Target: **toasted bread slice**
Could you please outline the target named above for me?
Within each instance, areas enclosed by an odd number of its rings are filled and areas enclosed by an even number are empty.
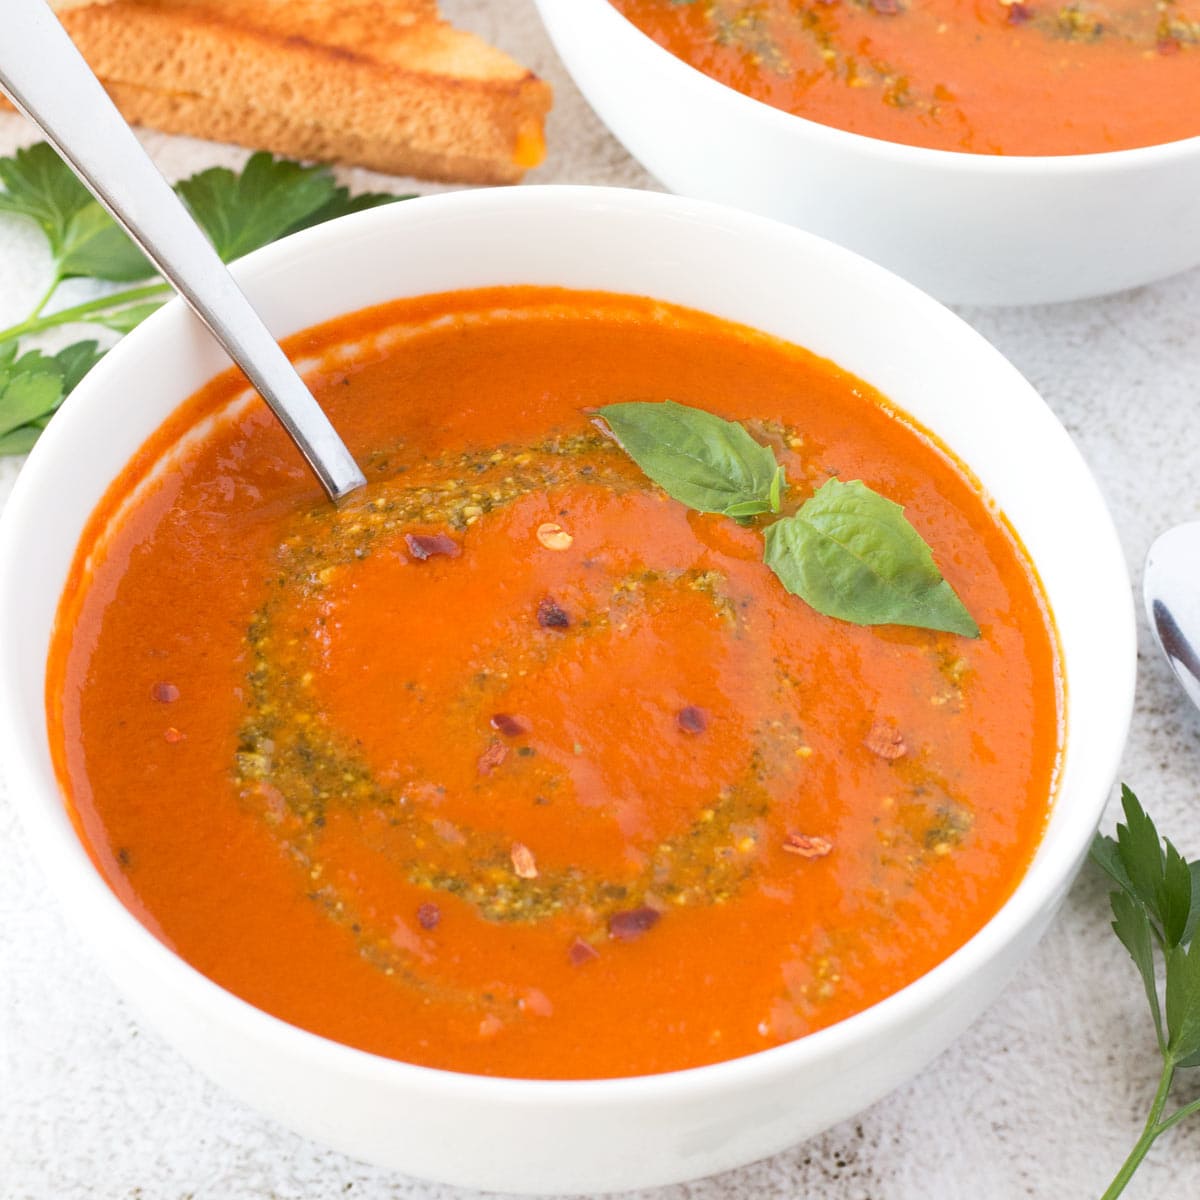
[[[550,87],[501,51],[439,19],[435,0],[253,0],[67,0],[60,13],[63,24],[129,121],[166,131],[223,140],[296,157],[348,162],[389,173],[480,183],[513,182],[543,157],[543,121],[551,102]]]

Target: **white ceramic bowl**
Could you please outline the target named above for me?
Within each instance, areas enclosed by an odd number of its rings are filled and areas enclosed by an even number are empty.
[[[44,711],[45,664],[53,614],[83,525],[107,486],[155,427],[185,398],[227,364],[208,337],[177,301],[121,342],[69,399],[27,462],[0,525],[0,752],[13,795],[47,875],[106,969],[149,1021],[205,1073],[277,1120],[350,1154],[420,1176],[489,1190],[594,1192],[660,1184],[713,1173],[773,1153],[863,1108],[921,1069],[991,1001],[1050,920],[1085,854],[1114,778],[1131,708],[1135,654],[1131,594],[1115,533],[1094,482],[1064,430],[1019,373],[964,323],[911,286],[851,253],[788,226],[708,204],[648,193],[579,188],[532,188],[438,196],[375,210],[314,229],[250,256],[235,271],[275,331],[282,335],[388,298],[453,288],[510,283],[555,284],[643,294],[708,310],[801,343],[861,376],[939,435],[972,467],[1030,550],[1058,619],[1066,677],[1068,739],[1057,802],[1036,859],[1008,903],[971,941],[927,975],[863,1013],[802,1040],[723,1064],[647,1078],[559,1082],[477,1078],[389,1061],[322,1039],[266,1015],[209,982],[160,943],[120,904],[99,877],[73,831],[52,769]]]
[[[536,0],[543,19],[562,60],[592,107],[632,154],[668,188],[681,194],[727,203],[795,224],[838,242],[895,271],[948,303],[1027,304],[1078,299],[1144,284],[1200,264],[1200,137],[1142,149],[1072,156],[991,156],[912,147],[845,132],[780,111],[718,83],[660,47],[603,0]]]

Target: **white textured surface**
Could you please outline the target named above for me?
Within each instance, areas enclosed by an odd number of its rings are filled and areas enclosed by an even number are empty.
[[[789,1199],[806,1200],[925,1200],[931,1198],[1097,1198],[1136,1137],[1158,1073],[1148,1018],[1131,964],[1109,931],[1105,887],[1087,870],[1036,955],[987,1015],[920,1078],[853,1121],[783,1155],[712,1180],[645,1194],[644,1200]],[[63,921],[28,853],[0,781],[0,1200],[252,1200],[466,1200],[465,1194],[392,1176],[330,1153],[259,1118],[208,1084],[140,1025]],[[1039,309],[964,312],[1034,383],[1082,446],[1112,506],[1135,577],[1153,534],[1169,523],[1200,517],[1200,271],[1102,301]],[[564,78],[526,0],[445,0],[446,13],[514,52],[557,86],[548,162],[530,181],[654,185],[600,126]],[[1153,649],[1143,622],[1139,697],[1123,774],[1183,849],[1200,854],[1200,725]],[[1180,1200],[1200,1194],[1199,1120],[1167,1134],[1126,1194],[1135,1200]],[[38,242],[14,221],[0,221],[0,327],[22,316],[39,290]],[[175,177],[214,163],[237,163],[243,152],[151,134],[148,142],[166,173]],[[17,118],[0,117],[0,154],[35,138]],[[20,464],[0,459],[0,504]],[[1180,1100],[1200,1093],[1200,1071],[1179,1083]],[[356,187],[381,186],[379,178],[348,171],[344,178]]]

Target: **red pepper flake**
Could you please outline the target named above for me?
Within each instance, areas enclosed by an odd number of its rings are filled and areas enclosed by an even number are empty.
[[[678,711],[676,718],[678,726],[685,734],[698,734],[706,731],[708,720],[706,712],[697,706],[689,705]]]
[[[435,556],[459,557],[461,551],[459,545],[451,538],[445,534],[425,535],[405,534],[405,541],[410,557],[417,561],[424,561]]]
[[[1163,37],[1158,40],[1156,44],[1157,51],[1160,55],[1169,56],[1179,53],[1182,48],[1182,44],[1177,38],[1171,37]]]
[[[171,682],[159,681],[154,684],[151,689],[151,695],[154,700],[161,703],[172,703],[178,700],[180,696],[180,689]]]
[[[827,838],[794,833],[789,833],[785,842],[782,847],[783,851],[808,859],[822,858],[830,854],[833,848],[833,843]]]
[[[1009,24],[1018,25],[1024,24],[1033,19],[1034,14],[1032,8],[1018,0],[1013,0],[1005,5],[1007,9],[1006,19]]]
[[[516,737],[528,732],[529,726],[517,716],[507,713],[496,713],[491,716],[489,723],[491,728],[507,737]]]
[[[508,753],[507,747],[502,742],[492,741],[477,761],[477,770],[480,775],[487,776],[503,763]]]
[[[439,925],[441,917],[441,911],[437,904],[430,902],[425,902],[418,906],[416,915],[418,923],[423,930],[431,931]]]
[[[174,727],[168,727],[164,732],[164,740],[169,744],[176,744],[186,739],[186,735],[178,729]]]
[[[876,721],[872,726],[863,743],[870,752],[888,761],[895,760],[907,754],[907,746],[898,728],[886,721]]]
[[[521,879],[534,879],[538,877],[538,870],[535,858],[531,850],[521,842],[514,842],[511,848],[511,859],[514,872]]]
[[[639,908],[615,913],[609,918],[608,929],[610,937],[623,941],[634,940],[652,928],[659,921],[661,914],[654,908],[644,906]]]
[[[897,15],[900,11],[900,6],[897,0],[872,0],[872,6],[875,12],[881,15]]]
[[[599,951],[588,942],[576,936],[568,950],[568,958],[570,963],[575,966],[581,966],[596,960],[600,957]]]
[[[549,596],[539,602],[537,613],[537,619],[540,626],[544,628],[566,628],[570,626],[570,619],[567,613]]]

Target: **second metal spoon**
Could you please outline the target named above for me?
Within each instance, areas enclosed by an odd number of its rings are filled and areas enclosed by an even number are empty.
[[[365,484],[365,479],[337,432],[166,180],[160,174],[44,0],[4,0],[5,33],[0,42],[0,86],[39,129],[201,319],[271,407],[316,474],[329,496],[335,500]]]
[[[1158,537],[1147,554],[1143,586],[1146,609],[1155,637],[1184,689],[1195,704],[1200,708],[1200,521],[1173,527]]]

